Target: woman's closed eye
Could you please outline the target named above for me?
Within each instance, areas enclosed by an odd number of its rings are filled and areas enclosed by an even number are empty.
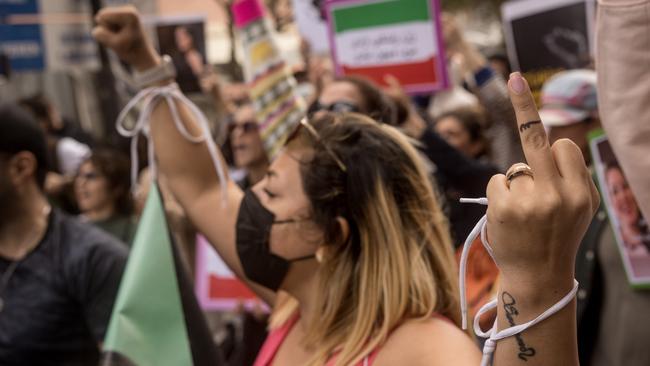
[[[266,188],[263,188],[263,191],[267,194],[270,199],[276,198],[277,196],[278,195],[272,192]]]

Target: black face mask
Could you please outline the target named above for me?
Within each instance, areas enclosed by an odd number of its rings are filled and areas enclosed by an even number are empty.
[[[275,221],[275,215],[263,206],[255,194],[248,188],[241,203],[236,224],[236,242],[237,252],[245,274],[248,279],[274,291],[278,290],[288,272],[292,262],[315,258],[315,254],[293,259],[286,259],[271,253],[269,242],[271,229],[274,224],[284,224],[297,221],[294,220]]]

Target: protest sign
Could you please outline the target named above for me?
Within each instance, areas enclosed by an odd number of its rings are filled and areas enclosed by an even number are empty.
[[[201,92],[200,79],[204,71],[206,60],[206,46],[204,29],[205,27],[205,17],[198,15],[196,16],[168,17],[160,17],[155,20],[158,43],[160,53],[169,55],[172,59],[177,73],[177,82],[184,93],[197,93]]]
[[[614,232],[618,248],[629,282],[633,287],[650,288],[650,231],[647,220],[643,217],[633,193],[627,182],[624,174],[619,165],[607,138],[600,129],[599,133],[592,134],[590,140],[591,151],[600,189],[608,214],[610,224]],[[600,248],[601,251],[608,248]]]
[[[195,288],[196,295],[203,310],[232,310],[242,304],[246,307],[253,307],[260,302],[244,283],[238,279],[203,236],[199,235],[197,237]]]
[[[332,55],[339,75],[357,74],[365,76],[385,86],[384,76],[391,74],[398,79],[406,91],[410,93],[429,92],[445,88],[448,83],[439,17],[439,5],[437,0],[332,0],[325,3]]]
[[[8,57],[11,69],[16,72],[28,71],[84,69],[96,69],[100,67],[97,45],[91,35],[92,28],[90,2],[83,2],[72,0],[57,1],[33,0],[0,0],[0,54],[4,54]]]
[[[544,82],[552,75],[562,70],[588,67],[591,61],[593,33],[593,22],[595,18],[595,7],[594,0],[522,0],[503,3],[502,10],[505,39],[509,58],[513,69],[521,71],[528,81],[536,98]]]

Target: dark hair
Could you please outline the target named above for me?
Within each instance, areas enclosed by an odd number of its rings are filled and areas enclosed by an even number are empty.
[[[47,128],[51,128],[50,115],[49,111],[50,103],[48,99],[43,95],[39,93],[19,100],[19,104],[23,107],[27,109],[37,120],[41,121],[45,121],[47,124]]]
[[[91,156],[84,162],[90,162],[99,173],[107,179],[110,191],[114,194],[115,210],[118,213],[124,215],[131,215],[134,211],[134,204],[130,189],[130,162],[128,157],[119,151],[105,148],[93,150]]]
[[[395,126],[399,124],[397,108],[392,100],[378,87],[370,80],[360,76],[351,75],[336,78],[334,82],[347,82],[354,85],[360,93],[363,99],[363,105],[358,107],[362,109],[360,112],[379,122]]]
[[[500,53],[496,53],[494,54],[493,54],[488,57],[488,61],[493,62],[498,62],[502,63],[505,67],[506,71],[508,74],[512,71],[510,63],[508,57],[505,55]]]
[[[610,161],[605,164],[605,168],[604,171],[605,173],[612,169],[617,169],[622,172],[623,172],[620,166],[617,161],[613,160],[611,161]]]
[[[39,188],[43,189],[48,169],[47,147],[45,135],[43,130],[30,114],[16,105],[12,104],[0,105],[0,151],[12,155],[12,156],[22,151],[26,151],[30,152],[35,156],[37,163],[35,178],[37,184]]]
[[[470,141],[474,143],[482,143],[483,149],[476,154],[475,159],[489,154],[489,141],[485,134],[486,118],[485,114],[482,110],[472,107],[462,107],[446,112],[436,117],[434,123],[450,117],[459,121],[461,125],[467,132],[470,138]]]

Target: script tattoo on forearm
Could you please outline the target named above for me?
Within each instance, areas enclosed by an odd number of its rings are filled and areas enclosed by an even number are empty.
[[[502,297],[503,307],[505,311],[505,315],[511,327],[516,325],[514,319],[519,313],[516,307],[516,301],[514,297],[509,293],[504,291],[501,296]],[[526,345],[520,332],[515,336],[519,349],[518,358],[524,361],[528,361],[528,357],[529,358],[533,357],[536,353],[535,349]]]
[[[539,120],[537,120],[528,122],[522,124],[519,129],[521,133],[530,128],[534,125],[536,124],[540,124],[543,123]]]

